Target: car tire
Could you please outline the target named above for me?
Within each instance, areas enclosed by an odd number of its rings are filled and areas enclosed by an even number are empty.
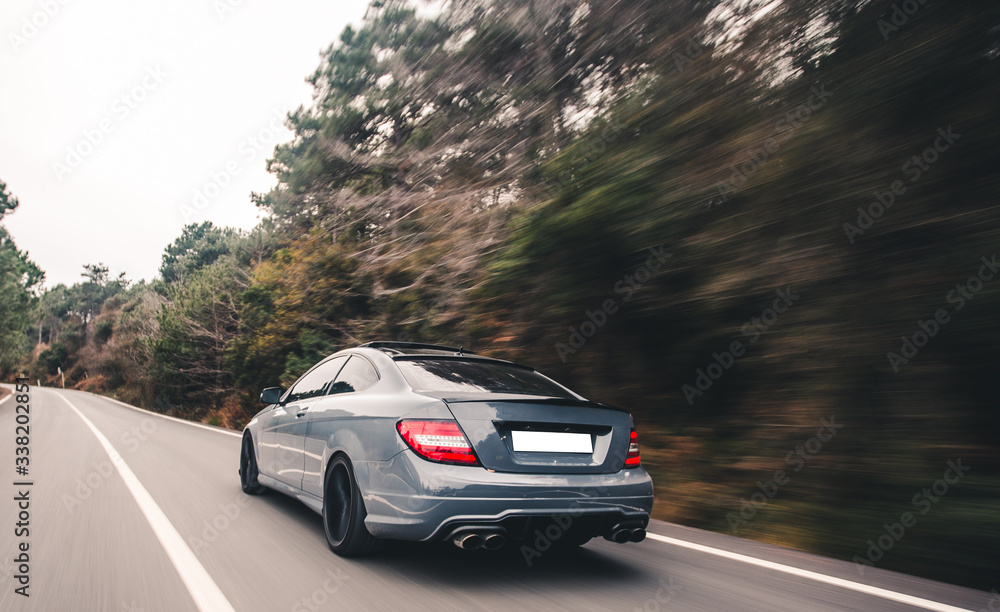
[[[266,487],[258,482],[259,470],[254,449],[251,435],[248,433],[244,435],[241,447],[240,464],[239,473],[243,492],[249,495],[259,495],[265,491]]]
[[[381,547],[382,541],[371,535],[364,524],[364,520],[367,514],[351,463],[345,455],[336,455],[329,465],[325,481],[322,513],[325,532],[329,546],[337,555],[345,557],[360,556],[375,552]]]

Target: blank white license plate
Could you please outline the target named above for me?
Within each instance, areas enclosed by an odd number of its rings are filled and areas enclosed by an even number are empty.
[[[591,454],[593,450],[591,435],[580,433],[546,432],[528,431],[511,431],[512,437],[513,450],[519,452],[583,453]]]

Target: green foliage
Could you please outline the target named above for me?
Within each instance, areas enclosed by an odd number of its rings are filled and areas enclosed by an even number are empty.
[[[46,373],[50,375],[56,375],[59,369],[66,365],[68,356],[68,350],[62,343],[56,342],[39,354],[38,361]]]
[[[109,320],[105,320],[99,321],[95,324],[94,341],[99,345],[106,344],[110,339],[114,330],[114,323]]]
[[[192,416],[202,416],[209,408],[221,406],[221,399],[231,388],[231,377],[224,367],[224,353],[226,345],[235,337],[239,323],[237,313],[241,295],[245,288],[245,274],[230,257],[219,260],[192,273],[185,282],[168,287],[168,303],[158,312],[158,333],[153,352],[157,382],[169,390],[173,401],[184,404]]]
[[[234,236],[233,230],[217,228],[209,220],[199,224],[190,224],[184,227],[181,236],[165,249],[159,271],[163,282],[170,283],[181,281],[196,271],[213,263],[221,256],[230,253],[230,246],[227,240]]]
[[[7,184],[0,180],[0,222],[5,215],[16,210],[19,204],[17,198],[7,191]]]
[[[69,288],[66,298],[68,302],[67,306],[69,311],[81,317],[85,325],[90,323],[100,311],[106,300],[127,289],[130,283],[123,272],[113,280],[109,277],[109,270],[106,265],[99,263],[84,265],[84,272],[80,275],[85,278],[84,282],[76,284]]]
[[[14,366],[26,355],[28,340],[25,334],[30,323],[30,314],[37,301],[36,293],[44,278],[44,273],[28,258],[28,254],[19,250],[5,228],[0,225],[0,373],[4,373]],[[0,181],[0,219],[17,208],[19,200],[7,191],[6,183]]]
[[[358,266],[349,258],[353,244],[330,240],[328,235],[317,232],[300,238],[294,245],[276,252],[271,260],[256,267],[252,282],[242,296],[240,334],[229,346],[227,360],[238,383],[253,389],[274,384],[288,385],[320,358],[335,351],[345,339],[352,337],[352,320],[369,315],[368,291],[353,278]]]

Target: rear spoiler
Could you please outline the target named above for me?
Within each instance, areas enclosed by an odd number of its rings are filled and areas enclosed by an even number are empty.
[[[628,411],[620,407],[584,399],[537,396],[529,396],[513,394],[479,393],[447,393],[423,391],[417,391],[417,393],[439,399],[447,403],[481,402],[488,403],[496,402],[513,403],[557,405],[563,405],[569,407],[583,407],[607,409],[627,413]]]
[[[522,369],[529,371],[536,371],[534,368],[513,362],[499,359],[474,355],[466,353],[461,355],[435,354],[412,354],[390,355],[394,361],[409,361],[413,360],[418,361],[425,360],[462,361],[486,363],[497,363]]]

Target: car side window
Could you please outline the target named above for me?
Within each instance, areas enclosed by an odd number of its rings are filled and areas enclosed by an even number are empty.
[[[345,393],[363,391],[378,382],[379,378],[375,369],[366,359],[353,355],[340,372],[335,381],[329,390],[329,394]]]
[[[328,386],[335,377],[347,359],[346,355],[326,361],[317,366],[301,378],[292,388],[284,403],[288,403],[320,396],[324,394]]]

